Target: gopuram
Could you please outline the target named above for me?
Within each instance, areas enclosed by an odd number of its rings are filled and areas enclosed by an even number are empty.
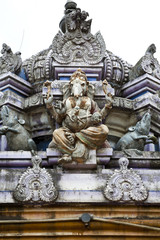
[[[11,240],[17,239],[28,240],[54,239],[59,240],[99,240],[106,239],[111,240],[160,239],[160,64],[154,56],[157,47],[152,44],[145,49],[143,58],[137,59],[137,63],[134,67],[105,48],[105,42],[100,32],[93,35],[91,31],[92,20],[88,19],[89,14],[79,8],[74,1],[66,1],[64,15],[59,24],[59,31],[48,48],[22,61],[20,52],[13,53],[11,47],[3,43],[0,58],[0,179],[0,239]]]

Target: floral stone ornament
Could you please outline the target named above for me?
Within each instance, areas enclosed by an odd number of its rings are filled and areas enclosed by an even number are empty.
[[[128,159],[124,157],[123,157],[119,159],[120,170],[115,170],[113,174],[109,179],[104,189],[104,195],[108,200],[113,201],[120,201],[120,200],[124,201],[131,200],[138,201],[142,201],[146,200],[148,196],[148,192],[143,184],[141,177],[132,170],[127,168],[129,163]]]
[[[38,155],[34,155],[31,160],[33,165],[33,168],[29,168],[23,173],[13,194],[14,198],[18,201],[24,202],[28,201],[39,202],[39,201],[50,202],[54,201],[57,197],[58,193],[53,181],[52,176],[48,173],[46,169],[40,167],[42,160]]]

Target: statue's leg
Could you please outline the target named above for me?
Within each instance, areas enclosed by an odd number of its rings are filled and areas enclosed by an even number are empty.
[[[96,149],[102,146],[105,142],[107,137],[108,131],[109,131],[107,126],[102,124],[103,125],[92,127],[90,127],[86,129],[81,130],[80,132],[75,134],[78,139],[82,142],[90,149]]]
[[[52,147],[56,148],[60,151],[65,154],[71,154],[74,150],[74,142],[71,137],[70,135],[68,138],[68,133],[72,134],[73,136],[73,134],[69,129],[62,127],[63,128],[56,129],[53,133],[53,137],[51,143],[49,145],[50,149]]]
[[[83,143],[79,140],[77,140],[76,143],[74,152],[72,154],[72,159],[77,162],[83,162],[87,161],[89,154],[89,148]]]
[[[62,156],[58,161],[59,164],[63,164],[72,162],[72,156],[68,154],[63,154]]]
[[[67,163],[72,161],[72,153],[75,149],[74,144],[74,140],[75,138],[74,133],[72,133],[69,129],[62,127],[63,128],[56,129],[53,133],[53,137],[51,143],[49,144],[49,148],[55,148],[59,150],[63,155],[62,156],[58,161],[60,163]]]

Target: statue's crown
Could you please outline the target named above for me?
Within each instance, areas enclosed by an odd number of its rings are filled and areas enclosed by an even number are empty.
[[[83,69],[78,69],[71,75],[70,82],[71,82],[76,78],[78,77],[82,79],[80,80],[83,80],[87,82],[87,77],[84,71],[81,70]]]

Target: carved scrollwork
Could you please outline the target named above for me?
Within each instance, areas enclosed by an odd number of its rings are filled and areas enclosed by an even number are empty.
[[[114,99],[113,106],[123,108],[129,109],[133,109],[134,101],[132,100],[119,97],[115,97]]]
[[[123,200],[123,201],[131,199],[131,200],[138,201],[143,201],[147,199],[148,195],[148,193],[141,179],[141,177],[132,170],[127,168],[129,163],[128,159],[124,157],[123,157],[119,159],[120,170],[115,170],[113,174],[108,181],[107,184],[104,189],[104,195],[108,200],[113,201],[118,201]]]
[[[28,168],[21,176],[17,186],[13,193],[14,198],[18,201],[23,202],[29,201],[38,202],[40,201],[49,202],[55,201],[56,197],[57,199],[58,194],[57,190],[53,182],[53,180],[51,176],[47,171],[46,169],[40,167],[42,160],[38,155],[34,155],[31,160],[33,165],[33,168]]]
[[[99,31],[94,37],[93,35],[88,39],[87,40],[82,36],[84,35],[78,36],[80,37],[74,36],[71,40],[71,36],[67,34],[63,35],[60,31],[55,37],[53,40],[52,46],[53,54],[53,58],[59,63],[63,64],[67,64],[73,62],[85,62],[92,65],[92,64],[96,64],[100,62],[104,56],[105,54],[105,43],[102,36]]]

